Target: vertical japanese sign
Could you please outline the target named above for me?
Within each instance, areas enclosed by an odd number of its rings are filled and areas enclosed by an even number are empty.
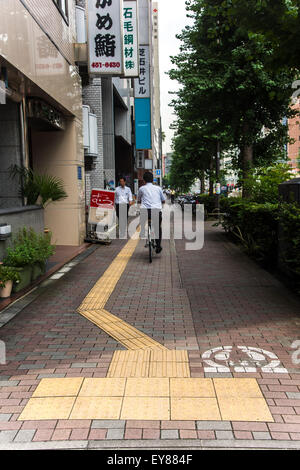
[[[97,74],[119,75],[123,74],[123,20],[122,16],[123,8],[123,0],[88,0],[88,33],[89,55],[89,67],[90,73]]]
[[[124,0],[123,9],[123,20],[124,62],[124,77],[138,77],[139,73],[139,62],[138,39],[138,31],[137,8],[137,0]]]
[[[149,45],[144,45],[139,47],[139,77],[135,81],[134,85],[135,93],[135,98],[150,98],[150,56]]]

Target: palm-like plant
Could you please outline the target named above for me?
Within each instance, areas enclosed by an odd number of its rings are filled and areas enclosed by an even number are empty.
[[[35,205],[40,198],[41,206],[45,208],[49,203],[62,200],[68,197],[68,196],[64,189],[64,183],[62,179],[57,177],[46,174],[40,174],[30,169],[29,169],[15,165],[10,166],[10,175],[14,178],[18,177],[20,186],[20,196],[27,198],[27,205]]]

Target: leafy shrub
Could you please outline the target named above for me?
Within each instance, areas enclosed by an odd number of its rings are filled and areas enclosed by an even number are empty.
[[[255,170],[246,181],[246,186],[250,199],[235,198],[237,199],[223,198],[220,203],[222,211],[225,215],[222,224],[226,232],[233,236],[235,240],[242,244],[248,254],[265,266],[274,268],[280,260],[280,269],[288,275],[300,293],[300,206],[296,204],[286,203],[279,200],[278,185],[283,182],[288,180],[293,176],[288,165],[276,165],[275,167]]]
[[[279,237],[281,262],[285,264],[292,276],[296,276],[300,282],[300,206],[295,204],[281,203],[279,213],[280,226]]]
[[[214,195],[206,194],[202,194],[198,196],[197,195],[197,199],[200,204],[203,204],[207,213],[212,213],[215,208],[215,197]]]
[[[275,204],[279,202],[278,185],[294,177],[288,164],[277,164],[276,166],[259,168],[253,170],[244,182],[243,187],[249,196],[248,200],[259,203],[270,203]]]
[[[215,209],[216,202],[216,198],[215,195],[207,194],[202,194],[197,196],[197,199],[199,203],[204,205],[206,214],[209,213],[213,213]],[[227,200],[227,197],[225,196],[220,196],[220,205],[222,200]]]
[[[28,229],[25,227],[20,229],[16,236],[13,238],[11,246],[7,248],[7,254],[4,260],[4,264],[8,266],[21,267],[34,264],[35,263],[44,263],[51,256],[52,256],[55,250],[53,246],[51,246],[51,233],[47,234],[38,234],[31,228]]]
[[[230,200],[223,202],[221,206],[225,214],[222,224],[225,230],[237,239],[243,246],[245,250],[250,256],[268,266],[272,266],[277,258],[278,240],[277,242],[278,219],[278,204],[260,204],[239,198]]]

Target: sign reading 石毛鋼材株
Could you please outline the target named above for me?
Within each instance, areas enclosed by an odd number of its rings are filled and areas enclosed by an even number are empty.
[[[137,0],[124,0],[123,7],[123,39],[124,43],[123,47],[124,53],[124,76],[130,78],[138,77],[139,73],[139,59],[138,36],[138,30],[137,7]]]
[[[88,34],[89,56],[89,70],[91,74],[118,76],[123,75],[124,71],[123,36],[123,0],[88,0]]]

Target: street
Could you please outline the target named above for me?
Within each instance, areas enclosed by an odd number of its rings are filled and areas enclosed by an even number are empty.
[[[21,303],[20,312],[0,329],[0,338],[6,345],[7,363],[0,366],[0,449],[104,449],[149,448],[158,449],[237,448],[292,449],[300,446],[300,367],[292,360],[293,342],[299,339],[299,298],[271,274],[259,267],[228,240],[222,230],[206,221],[204,249],[195,251],[185,251],[185,240],[163,240],[163,251],[149,264],[144,240],[114,240],[110,246],[93,247],[82,260],[63,276],[38,289],[35,298],[23,309],[21,299],[0,313],[4,316]]]

